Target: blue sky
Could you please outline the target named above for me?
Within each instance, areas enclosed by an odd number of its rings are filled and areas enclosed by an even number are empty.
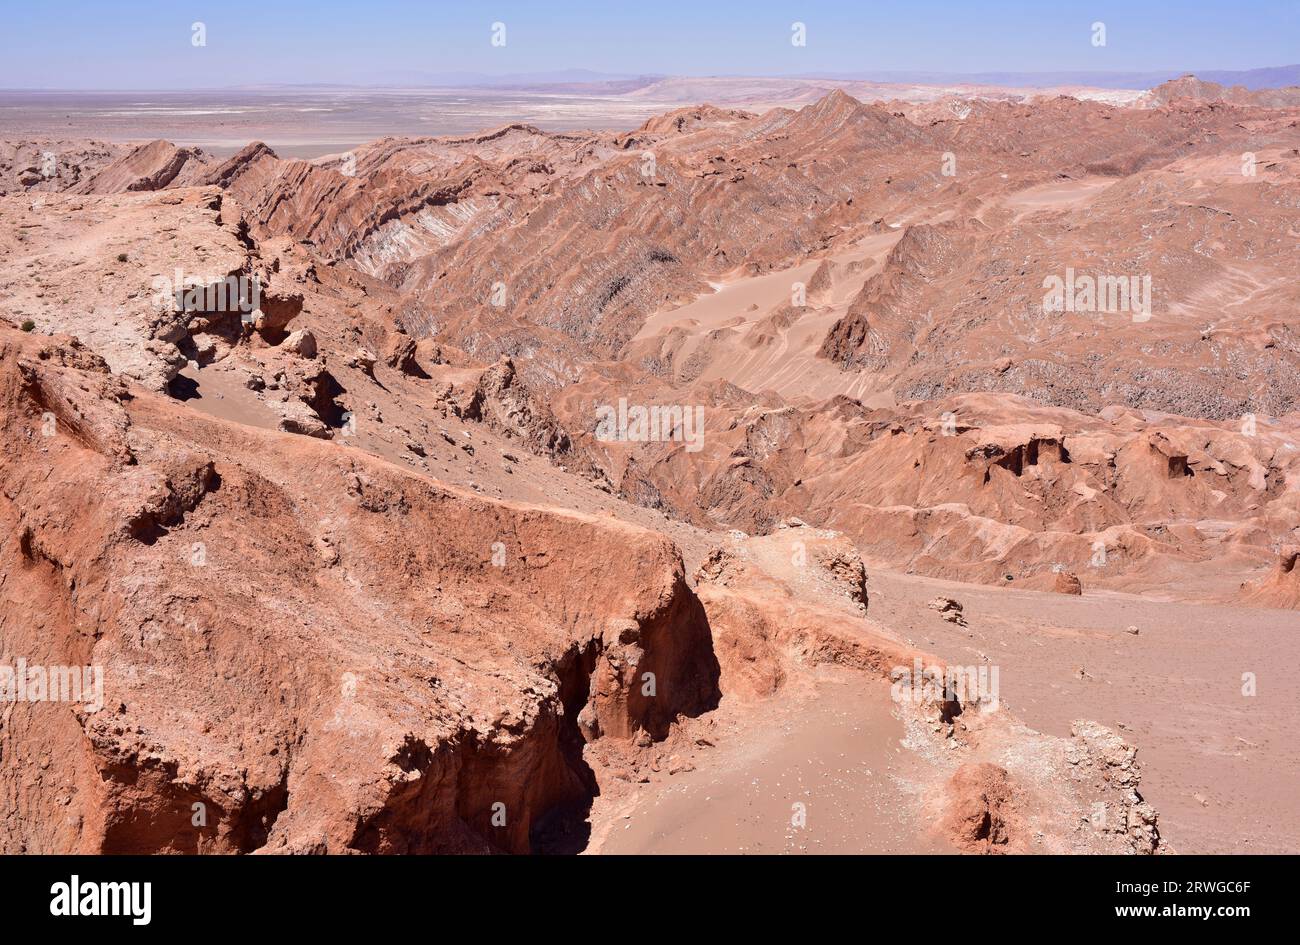
[[[0,35],[0,87],[106,89],[196,88],[279,82],[368,82],[395,71],[514,73],[581,68],[613,73],[710,75],[822,73],[891,70],[963,72],[1072,70],[1123,71],[1242,69],[1293,63],[1300,59],[1300,0],[1256,0],[1246,3],[1038,0],[909,0],[753,0],[749,2],[654,0],[587,2],[402,2],[398,0],[210,0],[7,2]],[[807,23],[807,47],[795,48],[789,41],[792,21]],[[506,47],[493,47],[488,40],[494,20],[507,24]],[[197,49],[190,41],[193,21],[207,24],[207,46]],[[1107,45],[1092,46],[1090,25],[1099,20],[1107,25]]]

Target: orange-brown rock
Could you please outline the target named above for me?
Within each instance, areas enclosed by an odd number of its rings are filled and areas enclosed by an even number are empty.
[[[581,759],[583,738],[663,737],[676,715],[704,711],[717,699],[717,672],[703,610],[686,583],[673,545],[643,530],[585,516],[480,499],[352,451],[196,417],[159,395],[128,389],[99,360],[66,342],[6,332],[0,352],[0,396],[15,443],[0,466],[6,541],[0,609],[8,651],[50,664],[102,664],[106,699],[97,713],[44,704],[18,706],[6,720],[3,788],[10,801],[2,838],[5,850],[138,852],[527,850],[546,822],[590,801],[595,779]],[[48,757],[58,757],[59,779],[40,776]],[[206,813],[206,826],[190,825],[198,803]]]
[[[109,194],[137,191],[153,191],[169,186],[184,186],[196,183],[206,170],[207,158],[200,149],[179,148],[165,140],[156,140],[138,147],[102,168],[87,180],[71,188],[69,192],[84,194]]]
[[[949,810],[942,828],[958,847],[967,852],[1006,852],[1011,849],[1008,842],[1023,827],[1015,822],[1013,792],[1006,770],[989,762],[962,765],[953,775],[948,786],[951,797]]]
[[[1082,595],[1082,585],[1077,575],[1067,571],[1058,571],[1055,576],[1053,590],[1057,593],[1078,595]]]

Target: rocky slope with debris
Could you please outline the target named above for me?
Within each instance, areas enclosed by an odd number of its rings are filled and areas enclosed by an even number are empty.
[[[873,767],[906,748],[889,801],[890,849],[989,852],[1156,852],[1169,846],[1140,787],[1134,745],[1099,711],[1036,730],[988,690],[897,698],[900,668],[972,671],[949,654],[988,629],[955,580],[1037,597],[1045,615],[1082,602],[1174,600],[1230,603],[1239,615],[1295,606],[1300,510],[1293,267],[1299,136],[1295,109],[1183,99],[1132,109],[1071,100],[948,103],[912,111],[859,103],[838,91],[796,112],[682,108],[626,133],[548,133],[522,124],[457,138],[386,139],[317,161],[285,160],[257,142],[224,161],[175,144],[7,143],[0,160],[0,394],[8,438],[1,466],[0,662],[103,667],[103,706],[15,702],[0,717],[1,848],[11,852],[496,852],[619,850],[610,827],[675,779],[781,757],[778,729],[856,679]],[[1150,276],[1149,313],[1046,304],[1044,280],[1070,272]],[[950,582],[910,610],[954,637],[916,640],[897,609],[875,607],[872,572]],[[847,809],[845,780],[827,777],[819,790]],[[670,419],[628,427],[628,406]]]

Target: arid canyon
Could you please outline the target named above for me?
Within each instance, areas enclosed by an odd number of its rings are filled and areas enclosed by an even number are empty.
[[[507,117],[556,99],[464,104],[470,130],[421,136],[403,125],[348,146],[354,123],[275,141],[275,122],[213,130],[202,106],[163,137],[133,135],[117,103],[70,117],[28,95],[0,117],[0,853],[899,853],[1300,853],[1300,698],[1300,88],[1236,88],[1189,75],[1135,90],[717,78],[549,90],[567,104],[554,122]],[[384,100],[377,126],[419,111],[407,98]]]

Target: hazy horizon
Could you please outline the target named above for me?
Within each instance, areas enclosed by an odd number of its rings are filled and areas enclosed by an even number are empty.
[[[204,86],[86,88],[67,86],[0,86],[0,92],[115,94],[138,93],[205,93],[327,89],[374,91],[519,89],[560,85],[612,85],[622,82],[662,80],[672,78],[739,78],[876,82],[880,84],[976,84],[1030,87],[1049,87],[1074,84],[1093,85],[1100,88],[1147,88],[1184,74],[1223,84],[1234,84],[1239,78],[1266,73],[1281,73],[1283,81],[1244,82],[1248,88],[1273,88],[1294,84],[1300,77],[1300,63],[1281,63],[1247,69],[1231,70],[1183,68],[1156,69],[1137,72],[1126,70],[1089,71],[1085,70],[1010,72],[949,72],[925,70],[889,70],[850,72],[754,73],[647,73],[624,75],[581,70],[558,70],[535,73],[432,73],[424,76],[369,82],[293,81]]]
[[[863,6],[839,0],[798,3],[756,2],[739,7],[668,1],[649,7],[570,3],[558,9],[506,1],[489,8],[392,0],[362,6],[337,0],[269,6],[234,0],[218,7],[137,0],[108,6],[79,1],[59,5],[56,16],[40,8],[12,10],[0,58],[0,89],[33,91],[201,91],[282,86],[398,87],[440,81],[453,88],[475,78],[490,84],[522,75],[548,82],[610,81],[624,77],[673,76],[868,77],[925,73],[950,76],[1068,74],[1149,76],[1273,69],[1294,64],[1300,37],[1294,3],[1278,0],[1253,5],[1248,14],[1226,17],[1211,3],[1129,5],[1115,2],[1063,3],[1044,9],[1020,0],[1002,0],[975,8],[948,0]],[[1096,23],[1105,24],[1105,45],[1093,44]],[[802,24],[803,46],[791,42],[797,24]]]

